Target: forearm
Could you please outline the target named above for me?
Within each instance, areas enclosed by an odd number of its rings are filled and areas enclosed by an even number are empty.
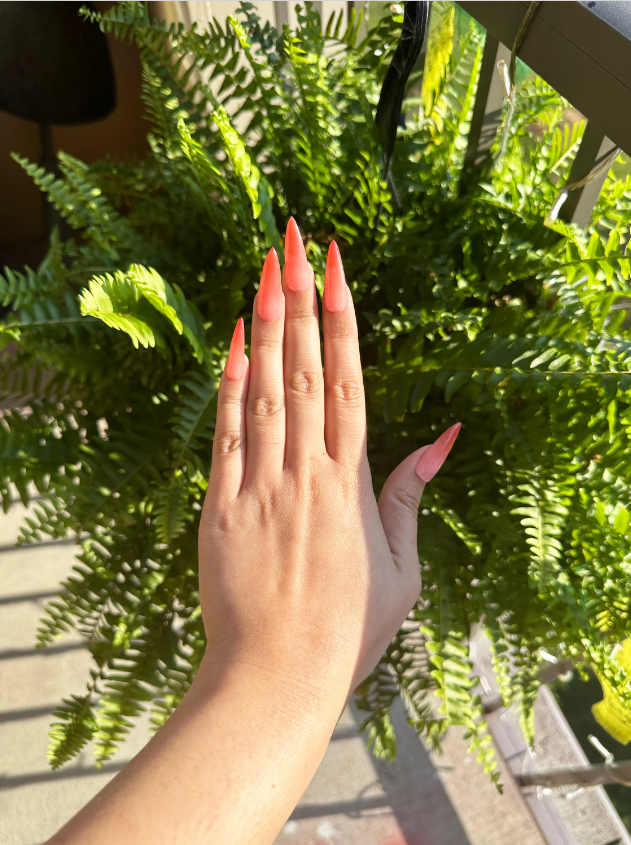
[[[272,842],[312,777],[324,753],[347,694],[347,687],[328,694],[280,682],[278,675],[238,664],[221,671],[206,658],[192,687],[175,713],[143,750],[87,806],[50,840],[49,845],[104,845],[123,841],[128,845],[168,843],[172,845],[193,845],[211,842],[215,845],[265,845]]]

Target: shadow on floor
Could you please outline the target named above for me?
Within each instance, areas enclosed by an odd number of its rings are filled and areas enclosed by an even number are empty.
[[[41,717],[45,715],[52,716],[55,710],[60,705],[56,704],[50,704],[45,706],[0,712],[0,724],[8,722],[22,721]]]
[[[5,660],[17,659],[34,656],[51,656],[69,651],[73,651],[86,648],[83,643],[68,643],[64,644],[47,646],[43,649],[32,648],[18,649],[12,649],[0,652],[0,661]]]
[[[106,764],[98,770],[96,767],[84,768],[74,767],[53,771],[32,773],[13,777],[0,777],[0,790],[4,790],[18,788],[27,785],[52,781],[69,780],[106,774],[112,774],[122,770],[128,761],[116,763]]]
[[[394,816],[405,839],[392,845],[470,845],[470,841],[450,800],[444,789],[432,760],[414,731],[407,723],[402,702],[397,701],[391,715],[398,742],[398,753],[394,764],[372,758],[372,764],[385,795],[367,797],[361,792],[354,800],[299,805],[291,816],[291,821],[339,815],[354,818],[368,815],[373,816],[382,808]],[[358,728],[363,716],[351,705],[351,711],[357,725],[338,727],[332,738],[333,742],[359,736]]]
[[[394,815],[405,838],[405,845],[470,845],[470,841],[444,788],[434,763],[414,730],[407,722],[403,703],[398,698],[391,712],[391,719],[397,739],[397,757],[393,763],[373,758],[373,763]],[[362,720],[361,715],[353,709],[353,714],[358,724]]]
[[[36,592],[25,594],[21,594],[10,596],[0,597],[0,605],[5,605],[31,601],[40,601],[40,600],[53,598],[56,594],[54,591],[46,591]]]

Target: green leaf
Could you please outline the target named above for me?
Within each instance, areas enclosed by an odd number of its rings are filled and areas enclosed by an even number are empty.
[[[626,507],[621,507],[614,521],[613,527],[615,531],[621,534],[625,534],[626,532],[629,521],[629,512]]]
[[[449,402],[451,398],[456,391],[470,380],[472,374],[470,371],[460,370],[450,377],[445,388],[445,401]]]
[[[183,331],[183,327],[175,309],[169,302],[174,300],[173,290],[153,268],[146,268],[137,264],[132,264],[127,272],[127,277],[137,288],[141,295],[145,297],[157,311],[167,318],[180,335]]]
[[[133,283],[128,280],[122,272],[118,272],[113,276],[109,274],[91,279],[88,288],[78,295],[82,314],[97,318],[110,327],[126,333],[131,339],[134,346],[153,347],[160,344],[159,336],[154,329],[134,313],[138,305],[139,294]]]

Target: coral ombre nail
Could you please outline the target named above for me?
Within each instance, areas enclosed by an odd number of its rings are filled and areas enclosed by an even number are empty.
[[[325,273],[324,303],[328,311],[333,312],[339,312],[344,310],[348,303],[348,297],[346,281],[340,253],[339,249],[335,241],[332,241],[329,248]]]
[[[313,271],[308,263],[302,238],[298,226],[292,216],[288,222],[285,240],[285,255],[284,276],[287,286],[293,291],[305,291],[313,282],[314,276]]]
[[[432,479],[441,467],[450,451],[461,428],[461,423],[458,422],[443,433],[421,456],[415,468],[416,475],[423,481],[428,482]]]
[[[244,325],[243,318],[240,318],[236,325],[233,335],[225,368],[226,377],[232,380],[238,380],[242,378],[245,372],[246,366],[246,361],[244,351]]]
[[[275,249],[271,248],[267,255],[263,268],[258,292],[257,309],[259,317],[266,321],[275,321],[280,315],[282,302],[281,273],[278,257]]]

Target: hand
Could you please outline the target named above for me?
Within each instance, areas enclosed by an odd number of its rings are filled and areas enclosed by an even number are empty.
[[[336,244],[332,243],[327,264],[323,309],[325,372],[322,376],[315,287],[297,226],[289,221],[283,287],[276,252],[268,254],[254,306],[251,367],[245,357],[243,320],[237,326],[220,388],[212,467],[199,533],[201,603],[208,640],[207,652],[194,681],[172,716],[146,746],[106,787],[49,841],[49,845],[103,845],[124,840],[128,845],[202,845],[271,845],[319,765],[343,705],[355,685],[371,671],[419,595],[420,577],[416,543],[418,506],[424,483],[438,470],[460,428],[454,425],[433,444],[410,455],[390,476],[376,505],[367,461],[364,395],[354,309]]]
[[[238,663],[279,676],[280,681],[344,699],[372,670],[418,598],[421,582],[417,549],[417,511],[424,485],[440,467],[458,433],[459,424],[448,430],[433,446],[417,450],[397,467],[387,481],[377,506],[367,458],[365,404],[355,313],[337,245],[333,241],[328,254],[323,302],[324,376],[322,372],[318,311],[313,272],[308,264],[298,228],[292,218],[287,231],[283,280],[275,250],[267,255],[253,312],[250,363],[244,354],[243,320],[237,325],[219,392],[211,474],[199,534],[201,605],[212,662]]]

